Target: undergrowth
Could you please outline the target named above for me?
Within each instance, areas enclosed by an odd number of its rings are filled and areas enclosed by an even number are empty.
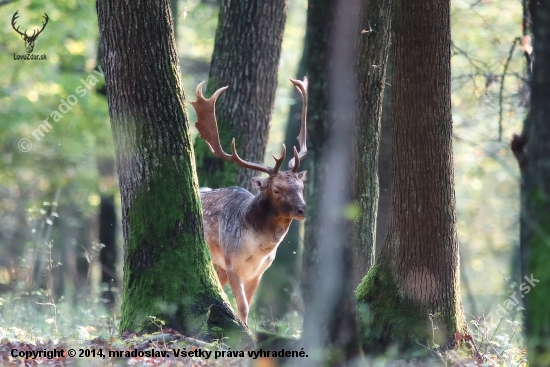
[[[235,356],[214,358],[214,353],[231,350],[221,340],[209,343],[186,337],[166,327],[163,321],[151,316],[151,322],[159,330],[153,334],[137,335],[128,333],[120,335],[117,330],[118,316],[106,308],[100,298],[82,300],[76,304],[64,299],[54,305],[49,304],[47,291],[28,292],[21,291],[3,295],[0,299],[0,364],[12,366],[56,365],[95,366],[238,366],[260,365],[257,360],[248,357],[245,350],[245,357]],[[428,360],[401,360],[398,351],[390,349],[384,356],[376,358],[366,358],[353,366],[393,367],[438,366],[487,366],[520,367],[527,366],[524,343],[519,322],[503,318],[496,327],[489,325],[482,317],[471,321],[470,334],[463,336],[464,344],[461,348],[442,352],[430,345],[424,346],[431,350],[432,358]],[[98,353],[93,357],[68,357],[47,359],[43,357],[26,359],[22,357],[12,357],[11,350],[32,351],[63,349],[66,354],[70,347],[79,353]],[[299,328],[285,325],[288,320],[262,320],[264,325],[269,324],[274,332],[295,336],[300,334]],[[174,355],[176,351],[211,351],[211,357],[207,359],[203,356],[183,357]],[[141,351],[169,351],[169,356],[144,356]],[[265,366],[277,366],[274,361]],[[52,317],[52,309],[56,312],[56,318]]]

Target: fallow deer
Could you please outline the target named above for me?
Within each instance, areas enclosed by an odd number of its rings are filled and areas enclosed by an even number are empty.
[[[258,194],[254,196],[248,191],[239,187],[231,187],[212,190],[201,190],[201,199],[203,207],[203,219],[206,241],[210,249],[212,260],[222,287],[228,282],[234,294],[240,318],[246,325],[251,299],[258,286],[262,275],[274,260],[278,246],[286,234],[293,219],[304,220],[306,207],[303,197],[303,191],[306,178],[306,171],[298,172],[300,161],[307,155],[306,136],[307,87],[307,78],[303,82],[298,80],[290,80],[301,93],[303,105],[301,119],[301,130],[298,136],[300,152],[294,146],[294,157],[289,163],[289,170],[279,172],[287,151],[284,143],[281,158],[275,158],[275,167],[270,167],[246,161],[240,158],[236,151],[234,138],[232,142],[232,155],[225,153],[221,147],[215,113],[215,104],[218,97],[227,87],[219,88],[210,99],[205,99],[202,93],[203,82],[198,85],[196,91],[197,101],[191,103],[197,113],[196,127],[214,155],[219,158],[235,163],[239,166],[266,173],[268,177],[254,177],[251,181],[254,187],[258,189]]]

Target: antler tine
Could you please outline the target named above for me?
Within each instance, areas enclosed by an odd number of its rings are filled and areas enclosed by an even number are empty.
[[[228,88],[227,86],[219,89],[214,93],[210,99],[205,99],[202,93],[202,88],[205,82],[203,81],[197,87],[196,91],[197,101],[190,102],[196,111],[197,115],[197,121],[195,125],[199,132],[202,139],[205,140],[211,151],[217,157],[232,162],[239,166],[257,171],[266,173],[272,176],[277,173],[285,156],[286,149],[283,144],[283,152],[282,157],[278,159],[274,157],[276,164],[273,168],[259,164],[246,161],[239,157],[236,151],[235,143],[235,139],[232,140],[232,154],[230,155],[224,152],[221,146],[215,113],[215,103],[220,94]]]
[[[276,163],[274,168],[273,169],[275,173],[278,172],[285,158],[286,154],[286,147],[284,143],[282,144],[283,148],[280,158],[276,158],[275,155],[272,155],[272,156]]]
[[[306,76],[303,81],[291,79],[290,80],[295,86],[301,94],[303,103],[301,118],[301,127],[300,132],[297,138],[299,145],[300,149],[299,154],[295,146],[294,149],[294,158],[290,160],[288,166],[293,172],[297,172],[299,168],[300,161],[304,159],[307,154],[307,146],[306,142],[307,138],[307,128],[306,124],[307,110],[307,93],[308,81]]]

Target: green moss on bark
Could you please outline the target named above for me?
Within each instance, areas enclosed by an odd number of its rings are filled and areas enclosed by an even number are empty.
[[[404,299],[400,296],[392,275],[389,269],[382,264],[377,263],[367,274],[360,283],[356,291],[356,297],[358,304],[360,339],[361,347],[366,354],[381,354],[389,350],[393,346],[398,348],[400,352],[416,356],[426,355],[430,351],[421,345],[433,347],[437,343],[444,342],[440,334],[432,326],[425,308],[409,300]],[[438,327],[439,322],[434,319],[434,326]]]

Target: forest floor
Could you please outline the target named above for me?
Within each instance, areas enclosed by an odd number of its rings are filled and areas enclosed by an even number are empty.
[[[206,343],[197,339],[186,337],[164,326],[164,322],[151,316],[151,322],[158,331],[151,334],[137,335],[129,333],[118,334],[117,313],[109,312],[99,297],[73,302],[66,299],[57,304],[52,303],[47,291],[19,292],[11,295],[3,294],[0,300],[0,366],[140,366],[180,366],[184,367],[225,366],[236,366],[271,367],[282,366],[284,362],[278,355],[274,358],[271,354],[275,351],[264,351],[264,356],[255,351],[233,349],[222,343]],[[496,329],[487,329],[481,319],[471,320],[470,336],[477,349],[477,358],[467,351],[449,351],[442,353],[432,351],[432,358],[425,360],[405,359],[396,352],[390,350],[384,357],[368,359],[350,365],[375,367],[490,366],[523,367],[527,366],[519,322],[502,319]],[[288,360],[299,366],[304,355],[295,355]]]

